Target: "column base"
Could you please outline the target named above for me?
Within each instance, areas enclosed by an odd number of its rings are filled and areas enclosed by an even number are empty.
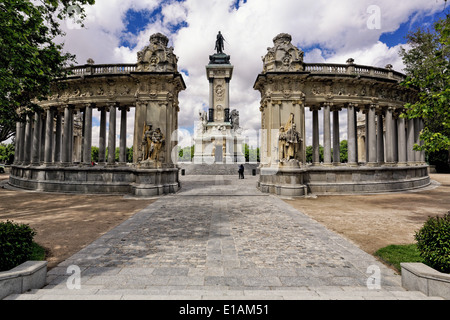
[[[367,165],[365,166],[370,167],[379,167],[379,164],[375,162],[369,162],[365,164]]]

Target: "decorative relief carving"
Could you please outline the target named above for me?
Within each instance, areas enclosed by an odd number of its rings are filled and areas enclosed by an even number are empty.
[[[286,71],[303,71],[303,57],[304,53],[301,51],[291,43],[292,37],[288,34],[282,33],[273,38],[274,47],[268,48],[268,52],[265,57],[262,58],[264,63],[263,68],[263,72]]]
[[[137,71],[164,72],[177,72],[177,62],[178,60],[173,51],[173,47],[167,47],[168,42],[168,38],[164,35],[160,33],[155,33],[150,38],[150,45],[145,47],[143,50],[138,52],[137,57],[138,60],[137,65]]]

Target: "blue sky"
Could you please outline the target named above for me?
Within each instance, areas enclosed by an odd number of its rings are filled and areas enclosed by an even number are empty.
[[[160,32],[166,35],[178,58],[178,70],[182,72],[187,89],[179,94],[180,105],[179,124],[189,136],[198,117],[198,111],[206,108],[208,103],[208,83],[205,73],[209,55],[213,53],[216,34],[220,29],[226,38],[225,53],[229,54],[234,68],[233,77],[230,83],[231,93],[230,99],[231,107],[240,111],[240,125],[253,131],[260,128],[259,93],[253,89],[254,81],[262,69],[261,57],[265,55],[268,47],[273,46],[272,39],[281,32],[290,33],[294,44],[305,52],[305,62],[323,62],[344,63],[350,56],[358,64],[382,67],[391,63],[396,71],[402,71],[403,64],[398,54],[401,45],[406,43],[405,37],[408,32],[418,27],[430,26],[437,18],[444,16],[445,0],[408,0],[403,1],[381,0],[188,0],[181,1],[169,0],[97,0],[95,5],[86,8],[86,29],[73,28],[69,24],[66,29],[65,49],[77,55],[78,64],[84,64],[88,58],[93,58],[96,63],[136,63],[137,52],[147,45],[151,34]],[[373,5],[378,11],[379,24],[374,28],[369,27]],[[133,132],[133,114],[130,112],[129,132]],[[345,114],[342,112],[343,128],[341,138],[345,138]],[[306,112],[306,122],[310,122],[310,114]],[[128,140],[130,145],[132,139],[131,135]]]

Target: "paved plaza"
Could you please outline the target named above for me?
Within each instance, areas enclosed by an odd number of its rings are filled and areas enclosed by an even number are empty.
[[[433,299],[419,292],[409,292],[402,288],[399,275],[356,246],[295,209],[276,196],[259,192],[256,188],[257,177],[247,175],[243,181],[236,176],[206,176],[181,176],[182,187],[178,193],[162,196],[149,206],[48,272],[47,287],[20,295],[11,295],[6,299],[96,299],[223,300],[239,299],[243,300],[264,299],[279,300],[358,299],[385,299],[392,300]]]

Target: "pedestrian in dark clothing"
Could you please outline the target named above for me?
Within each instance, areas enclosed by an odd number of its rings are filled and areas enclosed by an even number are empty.
[[[241,165],[239,165],[239,171],[238,169],[239,175],[239,179],[244,179],[244,167],[241,163]]]

